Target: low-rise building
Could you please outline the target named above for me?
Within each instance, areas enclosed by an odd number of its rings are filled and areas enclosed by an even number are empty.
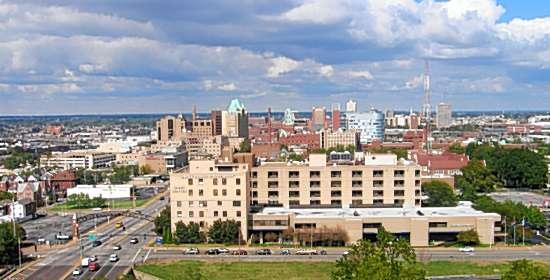
[[[45,155],[41,156],[40,161],[41,166],[46,167],[54,167],[68,169],[78,168],[91,169],[111,167],[110,166],[116,162],[116,154],[99,152],[94,150],[75,150],[67,152],[54,152],[50,155]]]
[[[66,194],[69,196],[75,194],[85,194],[92,198],[100,197],[106,199],[115,199],[130,198],[133,194],[133,185],[125,184],[117,184],[119,185],[111,184],[102,184],[100,185],[78,185],[74,188],[68,189]]]

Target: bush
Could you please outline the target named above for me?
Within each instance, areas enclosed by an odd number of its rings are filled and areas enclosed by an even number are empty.
[[[204,237],[200,231],[200,227],[198,223],[191,222],[187,225],[180,221],[175,224],[175,231],[173,234],[173,239],[176,244],[181,243],[197,243],[204,242]]]
[[[240,222],[232,220],[228,220],[222,221],[220,218],[213,223],[208,232],[208,236],[211,241],[215,243],[235,243],[239,242],[240,234]]]
[[[468,246],[472,246],[479,245],[480,243],[479,237],[477,232],[473,229],[469,229],[471,230],[461,232],[457,235],[457,239],[460,244]]]

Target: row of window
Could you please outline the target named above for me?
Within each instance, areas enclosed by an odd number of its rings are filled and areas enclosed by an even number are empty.
[[[212,184],[214,185],[218,185],[219,183],[219,181],[221,181],[221,185],[227,185],[227,178],[221,178],[221,180],[218,179],[220,178],[212,178]],[[192,178],[188,178],[188,185],[190,186],[194,185],[194,181],[196,181]],[[241,185],[241,178],[235,178],[235,185]],[[199,185],[204,184],[204,178],[198,178],[197,180]]]
[[[228,211],[212,211],[212,217],[228,217]],[[188,211],[188,218],[194,218],[195,216],[195,212],[193,211]],[[203,218],[205,217],[205,211],[198,211],[198,217]],[[176,213],[178,218],[182,218],[183,216],[183,211],[176,211]],[[240,217],[242,216],[242,212],[240,211],[235,211],[235,217]]]
[[[372,188],[384,188],[384,180],[372,180]],[[394,180],[393,187],[400,188],[405,187],[405,180]],[[316,181],[309,181],[309,188],[321,188],[321,181]],[[279,188],[279,181],[267,181],[267,188]],[[300,181],[288,181],[288,188],[300,188]],[[352,188],[363,188],[363,181],[359,180],[352,181]],[[342,181],[331,181],[331,188],[342,188]],[[415,180],[415,187],[420,187],[422,181],[418,180]],[[251,187],[256,189],[258,186],[258,182],[253,181]]]
[[[270,179],[279,178],[279,171],[268,171],[266,176]],[[384,170],[372,170],[372,177],[384,177]],[[300,178],[300,171],[288,171],[288,178]],[[321,171],[309,171],[309,178],[319,178],[321,175]],[[352,170],[351,175],[355,178],[363,176],[363,170]],[[395,177],[405,177],[405,170],[394,170],[393,175]],[[342,177],[342,171],[330,171],[331,178],[338,178]],[[253,171],[251,177],[256,179],[258,175],[257,171]],[[415,170],[415,176],[418,177],[420,176],[420,170]]]
[[[219,190],[217,189],[213,189],[212,191],[212,195],[214,196],[218,196],[219,194]],[[227,196],[227,189],[222,189],[221,192],[221,196]],[[241,194],[241,189],[235,189],[235,194],[236,196],[240,196]],[[198,196],[204,196],[204,191],[203,189],[199,189],[198,192]],[[189,189],[188,192],[188,196],[192,196],[194,195],[194,191],[193,189]]]
[[[208,206],[208,202],[206,201],[198,201],[198,206],[201,207],[206,207]],[[241,205],[241,201],[237,200],[233,200],[235,201],[232,201],[232,206],[236,207],[240,207]],[[195,201],[188,201],[188,205],[189,207],[193,207],[195,205],[194,202]],[[176,207],[182,207],[182,201],[176,201]],[[217,205],[220,206],[224,205],[223,204],[222,201],[217,201]]]
[[[268,198],[279,198],[279,191],[268,191],[267,194]],[[363,197],[363,191],[361,190],[352,190],[352,197]],[[373,197],[384,197],[384,191],[382,190],[373,190]],[[300,191],[289,191],[288,194],[289,198],[296,197],[300,197]],[[394,190],[393,193],[394,196],[405,196],[405,190]],[[309,193],[310,197],[321,197],[321,191],[310,191]],[[336,191],[331,191],[331,197],[341,197],[343,192],[338,190]],[[251,194],[252,198],[258,198],[258,191],[252,191]],[[415,196],[420,196],[421,194],[420,190],[415,190]]]

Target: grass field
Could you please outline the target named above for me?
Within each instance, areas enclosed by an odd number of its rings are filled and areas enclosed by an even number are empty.
[[[128,209],[133,207],[133,202],[130,200],[117,200],[119,201],[115,201],[113,210],[114,209]],[[56,212],[61,212],[75,210],[81,210],[83,209],[67,207],[65,203],[59,203],[48,209],[51,211]],[[136,202],[136,207],[140,207],[152,199],[153,198],[148,198],[146,199],[137,199]],[[106,201],[110,207],[112,205],[110,200]],[[103,207],[104,209],[108,207]]]
[[[277,279],[294,280],[317,279],[321,280],[330,279],[330,273],[335,268],[335,263],[325,262],[211,262],[189,261],[181,261],[167,264],[150,264],[138,266],[137,270],[156,276],[162,279],[196,279],[194,278],[185,278],[185,275],[193,275],[198,272],[205,279],[219,280],[226,279],[237,279],[246,280],[259,279],[266,280]],[[429,276],[460,275],[499,275],[509,269],[509,263],[505,262],[491,263],[487,262],[483,263],[462,262],[434,261],[424,264]],[[550,267],[546,269],[550,274]]]

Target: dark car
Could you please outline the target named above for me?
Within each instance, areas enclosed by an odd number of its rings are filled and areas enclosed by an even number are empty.
[[[219,250],[216,248],[211,248],[207,250],[206,253],[208,255],[217,255],[219,254]]]
[[[97,247],[102,245],[102,242],[98,240],[96,240],[92,242],[92,247]]]
[[[256,251],[256,254],[259,255],[271,255],[272,253],[271,249],[260,249]]]
[[[132,238],[131,238],[129,242],[132,244],[137,244],[139,242],[138,238],[134,238],[136,237]]]
[[[237,250],[232,250],[231,253],[231,255],[246,255],[248,254],[246,250],[242,249],[235,249]]]
[[[281,255],[291,255],[291,251],[287,249],[285,249],[281,251],[280,254]]]

